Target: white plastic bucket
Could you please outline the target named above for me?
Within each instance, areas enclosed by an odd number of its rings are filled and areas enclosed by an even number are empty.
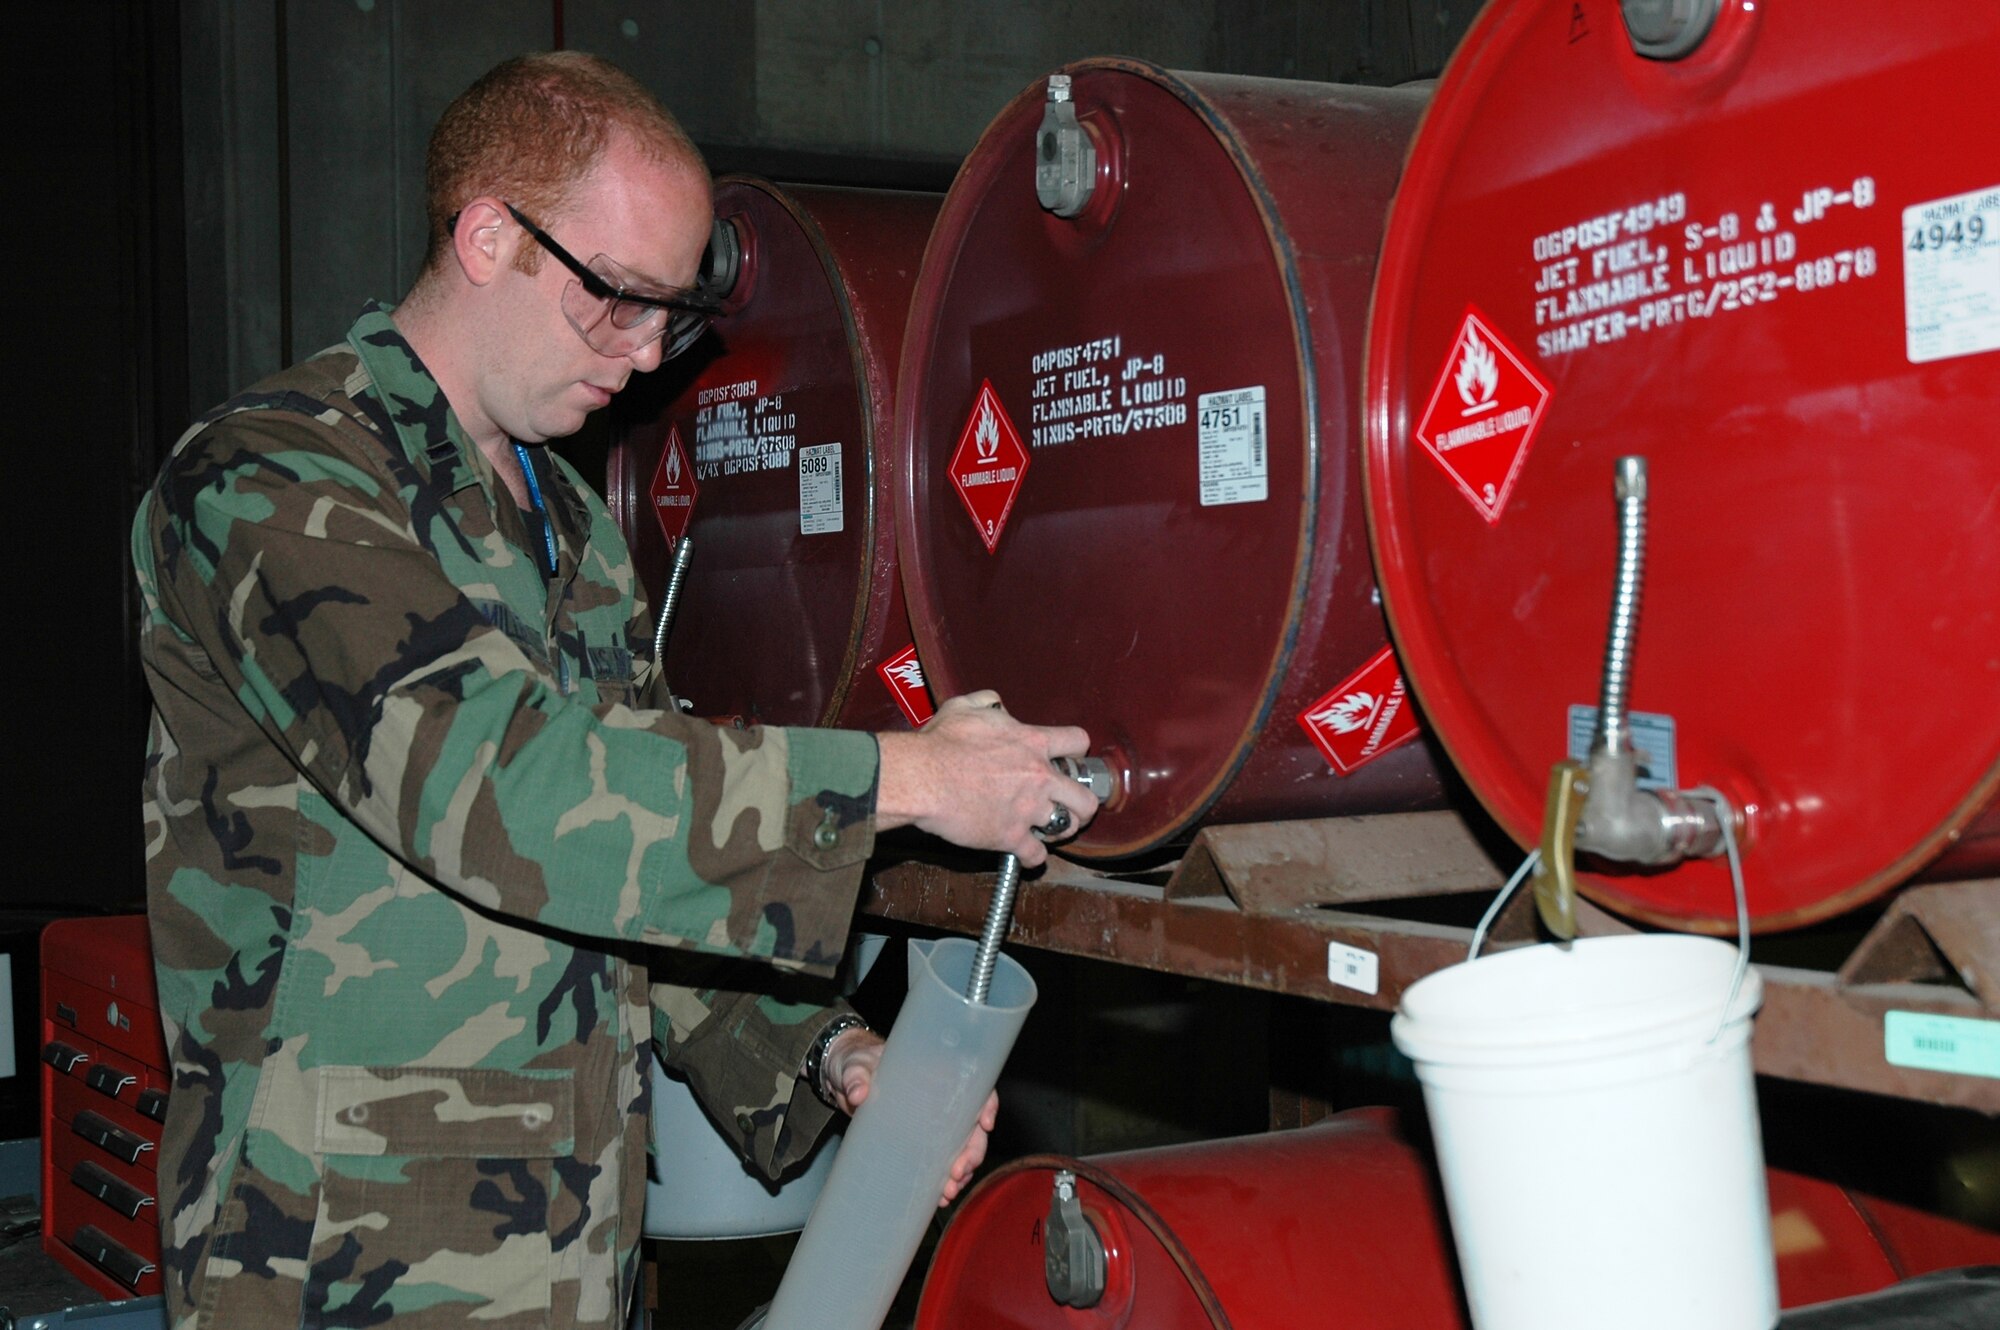
[[[649,1237],[682,1240],[738,1239],[801,1230],[831,1170],[840,1141],[833,1131],[815,1147],[805,1168],[779,1183],[769,1182],[744,1161],[707,1115],[686,1080],[663,1070],[656,1060],[651,1064],[656,1177],[647,1181],[643,1232]]]
[[[1500,953],[1435,973],[1407,989],[1391,1027],[1395,1045],[1413,1060],[1424,1093],[1470,1309],[1477,1330],[1770,1330],[1779,1313],[1748,1038],[1762,983],[1752,969],[1724,1017],[1738,950],[1725,942],[1680,934],[1596,938]]]
[[[651,1060],[653,1172],[646,1189],[643,1230],[647,1237],[683,1240],[723,1240],[799,1231],[804,1225],[833,1167],[844,1119],[837,1119],[808,1157],[808,1164],[779,1183],[769,1182],[742,1159],[705,1110],[685,1080]],[[842,992],[851,993],[868,973],[888,940],[884,935],[856,933],[844,958]]]

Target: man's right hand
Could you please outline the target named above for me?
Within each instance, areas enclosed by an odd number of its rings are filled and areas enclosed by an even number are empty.
[[[1049,823],[1059,806],[1068,810],[1071,826],[1056,840],[1072,835],[1095,815],[1099,802],[1088,788],[1056,771],[1049,763],[1057,757],[1082,757],[1088,751],[1088,734],[1074,726],[1044,727],[1023,724],[1005,713],[995,692],[981,691],[947,700],[920,732],[878,734],[881,761],[876,818],[878,830],[910,824],[964,847],[1014,853],[1029,868],[1046,860],[1046,847],[1032,829]]]

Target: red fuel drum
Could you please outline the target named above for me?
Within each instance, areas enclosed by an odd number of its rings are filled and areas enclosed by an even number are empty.
[[[1299,1130],[1077,1160],[1042,1155],[1014,1161],[983,1181],[964,1201],[938,1245],[915,1319],[916,1330],[1125,1330],[1290,1329],[1337,1324],[1344,1330],[1454,1330],[1465,1325],[1449,1236],[1430,1163],[1395,1135],[1387,1111],[1360,1110]],[[1055,1171],[1076,1172],[1080,1206],[1106,1247],[1105,1294],[1095,1306],[1077,1310],[1054,1301],[1044,1279],[1044,1240]]]
[[[888,191],[786,187],[747,177],[724,177],[715,188],[715,213],[734,224],[743,246],[741,277],[711,335],[632,392],[609,463],[610,502],[656,605],[672,559],[654,496],[693,504],[670,514],[683,522],[695,545],[667,651],[667,680],[699,715],[740,716],[753,723],[909,728],[877,668],[910,645],[888,508],[890,422],[894,371],[917,267],[938,202],[934,196]],[[662,472],[669,437],[678,437],[683,457],[670,478]]]
[[[899,378],[897,526],[914,632],[939,695],[991,687],[1025,720],[1083,725],[1120,772],[1124,792],[1071,845],[1082,858],[1120,858],[1165,844],[1195,823],[1408,809],[1438,800],[1438,777],[1423,743],[1392,746],[1414,726],[1392,658],[1347,691],[1367,695],[1341,718],[1357,734],[1345,776],[1316,747],[1298,717],[1387,649],[1366,546],[1355,436],[1365,306],[1386,209],[1424,93],[1165,71],[1133,60],[1099,59],[1068,66],[1077,117],[1096,149],[1096,195],[1070,220],[1040,207],[1034,182],[1047,85],[1029,87],[987,128],[949,191],[924,259]]]
[[[1468,1325],[1432,1162],[1396,1136],[1386,1109],[1346,1112],[1308,1129],[1078,1160],[1036,1155],[997,1169],[966,1198],[938,1246],[915,1320],[916,1330],[1283,1330],[1324,1325],[1349,1330],[1460,1330]],[[1781,1306],[1791,1308],[1862,1294],[1933,1269],[2000,1261],[2000,1235],[1855,1194],[1820,1180],[1770,1169],[1767,1176]],[[1055,1302],[1044,1279],[1044,1239],[1058,1169],[1076,1173],[1080,1205],[1107,1248],[1104,1294],[1096,1306],[1079,1310]],[[1606,1325],[1616,1325],[1616,1308],[1606,1308]]]
[[[1962,5],[1926,21],[1897,0],[1829,0],[1809,5],[1726,0],[1709,36],[1684,60],[1643,59],[1627,39],[1616,0],[1494,0],[1476,21],[1445,73],[1411,153],[1378,274],[1367,370],[1367,484],[1377,562],[1400,655],[1435,733],[1488,809],[1524,845],[1538,839],[1550,769],[1596,703],[1616,561],[1613,459],[1643,454],[1651,472],[1645,581],[1629,702],[1653,727],[1634,736],[1680,787],[1716,786],[1746,812],[1747,897],[1758,928],[1779,929],[1833,914],[1891,888],[1963,836],[1951,868],[1970,877],[2000,865],[1990,804],[2000,777],[2000,168],[1989,135],[1952,129],[1987,106],[2000,57],[2000,5]],[[1648,873],[1589,873],[1582,888],[1604,904],[1658,924],[1717,930],[1734,914],[1726,865],[1713,859]]]

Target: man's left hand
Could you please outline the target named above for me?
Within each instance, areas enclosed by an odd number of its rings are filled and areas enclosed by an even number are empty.
[[[859,1027],[839,1033],[828,1048],[820,1074],[837,1107],[851,1116],[869,1095],[886,1040],[872,1031]],[[990,1092],[978,1119],[945,1178],[939,1207],[949,1204],[967,1184],[986,1155],[988,1136],[997,1123],[997,1092]]]

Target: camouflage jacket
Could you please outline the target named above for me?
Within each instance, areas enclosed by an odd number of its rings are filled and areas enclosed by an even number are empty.
[[[182,438],[136,515],[133,554],[143,601],[142,656],[155,704],[146,775],[149,910],[174,1083],[158,1164],[168,1306],[176,1329],[352,1326],[621,1327],[641,1229],[647,1100],[641,1053],[653,1034],[749,1156],[773,1173],[803,1155],[829,1114],[795,1076],[828,1008],[649,982],[644,958],[747,957],[825,975],[838,962],[872,835],[877,752],[869,735],[825,731],[727,730],[640,703],[665,692],[633,664],[648,637],[629,553],[601,501],[558,459],[547,500],[560,545],[557,575],[544,581],[522,515],[386,312],[372,306],[339,345],[236,398]]]

